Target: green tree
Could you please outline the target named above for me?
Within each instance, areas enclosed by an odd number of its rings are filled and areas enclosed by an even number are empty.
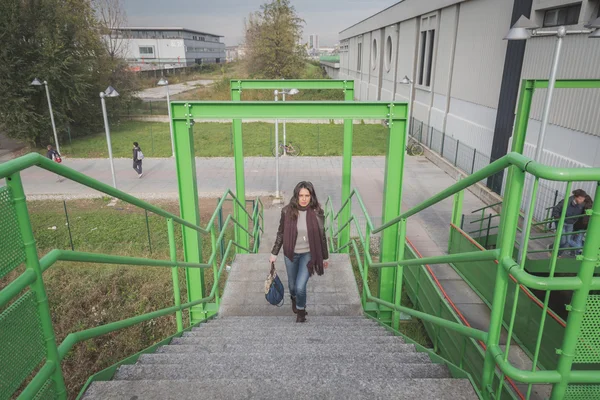
[[[8,136],[22,140],[32,145],[43,145],[54,142],[53,138],[47,101],[44,91],[29,84],[35,77],[48,82],[57,130],[60,136],[64,136],[68,125],[73,132],[89,133],[100,127],[102,122],[99,94],[109,84],[118,87],[123,97],[111,100],[111,108],[119,107],[116,103],[128,100],[128,88],[118,82],[119,61],[112,60],[106,52],[90,0],[1,0],[0,5],[0,91],[0,120],[3,125],[2,129]]]
[[[270,79],[291,78],[298,78],[304,69],[306,58],[305,52],[300,44],[304,20],[299,18],[289,0],[272,0],[261,6],[260,11],[251,14],[246,22],[245,44],[247,49],[246,62],[246,67],[250,76]]]

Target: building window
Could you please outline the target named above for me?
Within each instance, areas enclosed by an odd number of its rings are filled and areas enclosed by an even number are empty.
[[[393,47],[392,40],[391,36],[388,36],[386,40],[386,59],[385,57],[386,64],[385,66],[387,71],[389,72],[391,68],[392,63]]]
[[[547,10],[546,10],[544,14],[543,27],[552,27],[566,25],[574,25],[578,24],[580,12],[581,12],[581,4]]]
[[[200,39],[200,41],[206,41],[206,38],[201,36]]]
[[[418,74],[417,84],[421,86],[430,87],[431,85],[431,80],[432,76],[435,39],[435,29],[431,29],[435,22],[435,16],[421,19],[421,34],[419,37],[419,63],[417,67]]]
[[[361,72],[362,58],[362,43],[358,43],[358,47],[357,62],[357,71]]]
[[[139,52],[141,57],[148,58],[155,58],[154,51],[154,47],[152,46],[139,46]]]
[[[372,58],[371,62],[372,66],[372,69],[375,69],[377,65],[378,57],[378,51],[377,40],[375,39],[373,39],[372,44]]]

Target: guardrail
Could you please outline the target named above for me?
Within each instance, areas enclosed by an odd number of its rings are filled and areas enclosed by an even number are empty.
[[[573,365],[600,363],[600,347],[597,323],[600,296],[589,292],[600,290],[600,277],[594,276],[595,268],[599,265],[600,231],[600,205],[597,201],[590,212],[589,228],[582,255],[577,258],[581,263],[577,276],[555,276],[556,261],[559,249],[560,235],[555,236],[548,277],[535,276],[525,271],[523,260],[519,264],[513,259],[514,245],[519,222],[525,176],[530,173],[534,179],[533,196],[525,200],[535,204],[540,179],[567,182],[566,193],[570,192],[573,181],[600,181],[600,168],[552,168],[535,162],[517,153],[510,153],[416,206],[375,228],[358,191],[353,190],[336,214],[329,199],[325,205],[331,249],[337,251],[351,247],[363,280],[362,305],[371,302],[393,310],[392,328],[397,329],[401,312],[480,341],[485,351],[480,390],[484,398],[499,398],[503,389],[502,383],[495,386],[495,369],[501,370],[499,382],[514,381],[526,383],[529,387],[525,396],[517,392],[521,398],[530,398],[533,384],[553,384],[551,399],[563,399],[583,393],[591,395],[600,394],[600,373],[599,369],[577,370]],[[497,248],[493,250],[481,250],[409,260],[405,256],[407,219],[453,195],[455,205],[451,224],[460,225],[463,192],[466,188],[506,169],[508,175],[499,226]],[[470,327],[401,305],[403,267],[482,261],[498,262],[491,305],[490,323],[487,331]],[[507,325],[508,337],[504,350],[499,345],[509,285],[517,290],[522,287],[544,291],[545,295],[532,357],[533,365],[531,370],[523,370],[515,367],[508,360],[511,339],[515,328],[519,296],[514,296]],[[543,336],[550,292],[556,290],[569,290],[573,293],[561,348],[557,349],[558,359],[555,369],[538,371],[540,346]],[[397,259],[390,262],[373,262],[370,252],[371,236],[397,224],[399,228],[397,244]],[[369,268],[394,268],[396,281],[393,304],[372,295],[367,282]],[[360,231],[355,213],[341,225],[335,226],[342,211],[351,205],[352,199],[356,199],[366,222],[365,234]],[[336,246],[334,237],[353,222],[360,235]],[[525,223],[525,249],[530,238],[532,219],[532,215]],[[566,211],[564,207],[558,222],[557,232],[562,232]],[[600,196],[600,185],[595,192]]]
[[[9,345],[3,345],[0,351],[4,365],[0,369],[0,398],[11,398],[26,379],[45,358],[43,365],[19,395],[17,399],[28,399],[46,396],[67,399],[67,394],[60,364],[75,344],[102,335],[162,316],[175,314],[178,334],[184,330],[182,311],[198,305],[214,302],[218,306],[220,299],[218,286],[224,267],[232,249],[242,249],[249,252],[256,252],[259,246],[263,217],[263,203],[257,198],[251,214],[230,190],[225,191],[206,227],[198,226],[162,209],[62,165],[56,163],[36,153],[32,153],[0,165],[0,178],[6,178],[6,187],[0,189],[0,226],[3,236],[0,257],[0,279],[25,262],[25,271],[0,290],[0,309],[17,298],[0,313],[0,327],[3,331],[3,337]],[[167,220],[170,260],[160,260],[54,249],[39,260],[34,235],[30,221],[20,171],[33,166],[37,166],[163,217]],[[69,334],[60,345],[56,343],[49,306],[42,277],[43,272],[52,267],[58,261],[83,262],[172,268],[174,306]],[[176,223],[210,236],[212,252],[206,263],[196,263],[177,261],[177,245],[173,228]],[[178,267],[197,269],[212,269],[214,281],[209,296],[182,304],[179,286]],[[252,231],[244,227],[232,215],[228,215],[221,230],[217,236],[215,220],[222,210],[223,204],[228,199],[236,202],[253,222]],[[255,239],[252,248],[246,248],[239,245],[236,240],[229,240],[223,255],[219,247],[225,240],[226,227],[231,225],[239,226],[244,234]]]

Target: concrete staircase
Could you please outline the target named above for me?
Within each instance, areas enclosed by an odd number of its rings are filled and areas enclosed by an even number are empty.
[[[265,214],[265,233],[259,254],[242,254],[237,256],[229,275],[217,318],[194,328],[152,354],[141,355],[136,364],[120,366],[112,381],[92,383],[83,398],[88,400],[95,399],[297,399],[477,399],[472,386],[468,379],[453,379],[445,366],[432,363],[427,354],[416,352],[415,347],[394,336],[374,321],[363,317],[359,294],[348,254],[330,254],[331,265],[322,277],[310,277],[307,288],[307,323],[296,324],[287,293],[287,276],[281,255],[276,263],[277,271],[286,289],[286,305],[279,308],[269,305],[264,298],[264,281],[269,270],[268,257],[279,219],[279,209],[266,209]]]
[[[315,399],[372,399],[376,398],[437,399],[477,399],[469,380],[452,379],[446,367],[432,363],[426,354],[416,352],[413,345],[406,344],[398,337],[393,336],[375,322],[362,317],[327,317],[311,316],[306,324],[295,324],[290,310],[290,317],[227,317],[219,318],[195,328],[153,354],[142,355],[136,364],[121,366],[112,381],[93,383],[85,394],[84,399]]]

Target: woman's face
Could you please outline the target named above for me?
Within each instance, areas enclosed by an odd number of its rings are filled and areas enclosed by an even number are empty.
[[[311,197],[310,193],[307,188],[302,188],[299,193],[298,199],[300,207],[307,207],[310,202]]]

